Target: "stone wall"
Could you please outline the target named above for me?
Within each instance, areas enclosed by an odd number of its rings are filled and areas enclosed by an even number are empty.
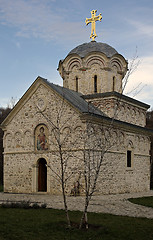
[[[97,76],[97,93],[109,92],[113,91],[122,92],[122,80],[127,70],[127,63],[121,55],[117,54],[110,58],[108,58],[105,54],[96,52],[96,53],[93,52],[82,58],[76,54],[72,54],[68,56],[63,62],[61,61],[59,65],[59,69],[58,69],[60,74],[63,79],[63,86],[72,90],[76,91],[76,76],[78,79],[78,91],[85,95],[86,94],[94,94],[94,76]]]
[[[117,99],[113,97],[109,97],[111,98],[88,99],[94,106],[98,108],[108,116],[115,119],[126,122],[136,125],[144,127],[146,126],[146,109],[144,109],[144,108],[131,103],[125,101],[121,99]]]
[[[58,147],[57,140],[55,137],[54,131],[57,125],[58,120],[59,125],[61,141],[64,147],[72,145],[75,139],[69,137],[70,132],[77,132],[82,124],[82,121],[78,117],[79,113],[70,105],[60,97],[49,89],[41,85],[29,99],[25,102],[24,102],[23,106],[19,107],[18,112],[13,118],[5,131],[4,138],[4,146],[5,150],[4,155],[4,191],[9,192],[35,192],[38,190],[36,180],[37,176],[38,160],[41,158],[45,158],[48,164],[52,166],[51,160],[53,160],[54,166],[56,161],[60,161],[57,157],[57,151]],[[36,142],[36,129],[40,126],[45,126],[48,132],[47,139],[48,145],[48,149],[40,151],[37,149]],[[54,191],[49,188],[49,191]],[[50,172],[49,167],[48,170]]]
[[[66,177],[70,176],[66,190],[69,195],[75,183],[81,174],[80,183],[84,186],[83,173],[83,161],[84,145],[88,151],[88,148],[93,150],[89,152],[100,153],[102,146],[107,150],[103,162],[97,186],[97,193],[102,193],[106,194],[124,192],[132,192],[149,190],[149,183],[150,166],[149,157],[150,141],[148,137],[137,133],[124,132],[124,129],[116,129],[111,126],[104,126],[99,123],[88,122],[87,120],[80,119],[80,113],[50,89],[41,84],[18,109],[17,114],[12,118],[5,131],[4,140],[4,192],[30,193],[38,191],[38,161],[42,158],[46,160],[47,164],[47,192],[53,194],[61,194],[61,188],[58,175],[60,176],[60,165],[59,146],[57,143],[57,138],[62,144],[62,153],[66,163]],[[38,150],[36,138],[40,129],[40,126],[44,126],[45,133],[47,137],[47,147],[41,150]],[[127,168],[127,150],[132,151],[132,164],[131,168]],[[87,126],[89,126],[90,134],[86,136]],[[60,130],[60,136],[58,133],[57,126]],[[94,130],[94,135],[90,135]],[[92,136],[92,138],[87,138],[88,136]]]
[[[147,148],[145,148],[145,153],[141,147],[141,151],[133,147],[134,155],[132,161],[132,167],[128,168],[126,165],[126,152],[128,148],[125,140],[129,138],[127,136],[124,141],[126,145],[116,149],[116,144],[108,151],[104,157],[97,185],[97,194],[107,194],[124,193],[131,192],[148,191],[150,184],[150,159],[149,154]],[[60,174],[60,160],[58,152],[51,151],[46,153],[23,153],[9,154],[5,155],[4,167],[5,171],[4,186],[6,192],[29,193],[38,191],[38,159],[43,157],[47,162],[47,192],[54,194],[61,194],[61,186],[58,178],[53,172]],[[70,156],[66,172],[67,177],[71,175],[71,171],[74,171],[74,173],[68,182],[66,191],[69,196],[73,188],[74,184],[79,178],[79,173],[81,173],[80,183],[84,186],[84,180],[82,171],[83,167],[83,153],[81,150],[75,151],[73,152],[69,152],[67,156]],[[146,138],[146,146],[148,146],[147,140]]]
[[[3,132],[1,128],[0,131],[0,185],[3,185]]]

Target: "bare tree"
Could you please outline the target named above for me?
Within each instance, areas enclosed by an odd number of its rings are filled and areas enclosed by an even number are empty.
[[[121,105],[123,91],[124,91],[129,80],[130,75],[135,71],[140,63],[137,53],[137,47],[136,50],[126,75],[122,81],[122,87],[120,96],[114,103],[114,110],[111,118],[108,125],[106,126],[102,124],[97,125],[92,121],[86,121],[86,128],[83,134],[84,144],[83,155],[82,160],[83,158],[83,171],[84,181],[85,195],[85,199],[84,210],[81,219],[79,228],[83,228],[82,227],[84,223],[87,229],[88,227],[88,222],[87,213],[89,204],[92,197],[97,189],[97,183],[101,169],[102,164],[105,156],[109,150],[113,147],[118,145],[122,141],[120,132],[117,138],[113,138],[112,134],[114,129],[114,121],[118,118],[118,114],[120,109],[120,103]],[[140,87],[138,86],[133,90],[135,91]],[[99,107],[97,104],[96,106],[98,109]],[[89,103],[89,109],[91,104]]]
[[[67,187],[70,180],[77,171],[76,168],[77,164],[77,160],[74,162],[76,162],[75,166],[72,166],[70,160],[75,159],[75,151],[72,150],[74,143],[72,139],[72,133],[70,125],[70,121],[74,122],[73,121],[73,116],[72,114],[68,115],[66,113],[66,108],[67,106],[64,97],[63,98],[60,102],[55,103],[55,106],[56,105],[54,114],[50,115],[49,113],[41,111],[37,105],[38,113],[39,113],[44,117],[50,126],[52,139],[54,145],[53,147],[56,153],[56,156],[57,162],[60,166],[60,168],[56,169],[50,164],[47,165],[51,170],[55,179],[59,182],[61,186],[63,199],[64,207],[66,215],[67,222],[69,229],[71,226],[69,215],[67,201]],[[71,171],[68,170],[71,168]]]
[[[85,200],[84,209],[80,222],[79,228],[81,228],[85,224],[86,228],[88,228],[88,220],[87,215],[88,207],[92,197],[97,190],[97,185],[98,177],[99,177],[103,160],[107,152],[116,144],[118,140],[112,138],[113,133],[112,131],[113,127],[113,123],[111,121],[109,126],[101,125],[103,124],[98,124],[90,120],[87,120],[86,124],[86,128],[84,130],[81,138],[83,139],[83,150],[82,159],[83,163],[82,165],[82,169],[84,180]]]
[[[14,108],[14,107],[17,102],[17,98],[11,97],[11,100],[10,98],[8,105],[7,103],[7,108],[12,108],[10,109]]]
[[[118,144],[118,140],[116,137],[114,141],[110,133],[111,133],[114,128],[114,121],[118,113],[118,109],[122,97],[122,93],[120,97],[117,101],[114,110],[114,115],[109,119],[109,123],[107,126],[102,123],[97,124],[94,120],[94,115],[92,116],[89,111],[87,115],[83,122],[83,128],[78,135],[76,133],[74,139],[74,134],[70,129],[70,119],[73,123],[73,113],[63,118],[63,114],[65,116],[66,107],[66,102],[64,99],[64,93],[63,95],[63,99],[61,102],[60,107],[57,103],[56,110],[54,116],[51,116],[44,112],[39,109],[38,110],[44,117],[50,125],[52,130],[52,134],[54,138],[54,147],[56,151],[57,157],[60,163],[60,170],[58,173],[52,166],[48,166],[54,174],[55,178],[60,182],[62,190],[64,205],[67,221],[69,228],[71,225],[68,211],[67,196],[66,198],[67,193],[66,188],[67,190],[68,181],[76,174],[82,173],[83,177],[82,187],[84,191],[85,195],[85,201],[84,210],[80,222],[80,227],[81,229],[84,223],[88,229],[88,220],[87,216],[88,208],[90,202],[93,196],[97,189],[97,184],[103,161],[106,154],[112,147]],[[128,81],[129,76],[136,68],[139,63],[135,64],[137,57],[134,57],[130,68],[128,73],[125,77],[124,81],[123,88],[124,89]],[[69,172],[68,169],[69,163],[72,158],[78,159],[78,162],[75,162],[75,167],[71,166]],[[73,147],[78,143],[81,154],[79,155],[73,151]],[[65,128],[67,131],[63,134]],[[76,193],[76,189],[74,189],[74,193]],[[81,180],[79,176],[79,181]],[[80,183],[77,185],[80,186]],[[89,116],[89,120],[87,119]],[[90,110],[90,103],[89,108]]]
[[[123,85],[122,83],[122,93],[124,92],[129,81],[129,77],[134,73],[132,72],[135,72],[138,67],[140,63],[140,61],[138,58],[137,46],[136,49],[131,61],[129,65],[128,71],[127,72],[122,81]],[[130,93],[134,91],[139,88],[139,84],[138,86],[135,86],[135,88],[131,90],[131,92]]]

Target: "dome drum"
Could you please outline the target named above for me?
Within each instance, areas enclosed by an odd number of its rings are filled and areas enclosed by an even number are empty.
[[[96,93],[111,92],[112,90],[112,85],[117,87],[112,91],[122,92],[122,80],[125,75],[127,71],[127,62],[123,56],[118,53],[115,49],[105,43],[91,42],[89,43],[85,43],[75,48],[68,54],[64,60],[60,61],[58,69],[60,74],[63,79],[63,86],[73,90],[78,91],[85,95],[86,94],[94,94],[95,92],[93,84],[96,84]],[[116,84],[113,83],[114,79],[115,79]],[[77,82],[75,85],[75,81]]]

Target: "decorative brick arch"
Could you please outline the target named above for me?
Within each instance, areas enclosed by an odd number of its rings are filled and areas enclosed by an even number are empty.
[[[80,69],[82,66],[81,59],[78,57],[72,57],[67,63],[66,69],[69,71],[71,71],[75,68]]]

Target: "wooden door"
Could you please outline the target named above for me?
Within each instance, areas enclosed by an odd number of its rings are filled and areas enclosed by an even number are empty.
[[[38,191],[46,192],[47,190],[47,168],[46,164],[47,164],[46,160],[42,158],[42,159],[39,160],[38,167]]]

